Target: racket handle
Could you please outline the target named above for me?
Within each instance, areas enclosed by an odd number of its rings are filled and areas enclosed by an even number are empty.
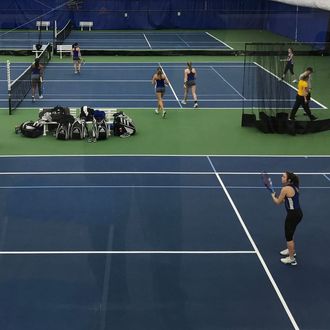
[[[268,191],[269,190],[271,193],[275,193],[275,191],[273,187],[266,187]]]

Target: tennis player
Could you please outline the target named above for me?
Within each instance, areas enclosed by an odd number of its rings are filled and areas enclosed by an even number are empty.
[[[311,67],[307,67],[305,71],[301,74],[300,73],[299,80],[300,80],[304,77],[302,76],[307,76],[307,80],[308,88],[307,92],[308,92],[307,96],[307,100],[310,101],[311,97],[312,84],[312,80],[313,68]],[[305,113],[304,111],[304,115],[307,115],[306,111]]]
[[[165,87],[166,83],[167,85],[169,84],[168,80],[163,71],[161,67],[158,67],[155,74],[153,75],[152,80],[152,84],[154,85],[157,98],[157,109],[155,109],[155,113],[157,114],[161,112],[162,113],[162,117],[165,118],[166,114],[166,112],[164,108],[164,104],[163,97],[165,93]]]
[[[286,62],[285,68],[282,77],[283,80],[289,70],[291,74],[293,79],[292,83],[296,83],[297,81],[294,76],[294,55],[293,50],[292,48],[288,48],[288,54],[286,59],[280,60]]]
[[[309,107],[309,94],[308,79],[308,75],[301,75],[298,84],[298,89],[296,97],[296,100],[290,114],[290,120],[295,120],[295,116],[300,106],[302,106],[305,112],[310,119],[312,121],[318,119],[311,112],[310,108]]]
[[[81,65],[81,51],[78,43],[77,42],[72,45],[72,49],[71,53],[73,60],[74,66],[74,70],[75,74],[80,73]]]
[[[43,65],[40,64],[39,59],[37,57],[32,65],[31,75],[32,95],[32,102],[35,102],[35,93],[37,86],[38,88],[39,98],[42,99],[43,97],[42,91],[43,73]]]
[[[312,81],[312,76],[313,72],[314,72],[312,67],[307,67],[305,71],[299,76],[299,80],[301,80],[305,75],[307,78],[308,88],[308,92],[307,99],[310,100],[311,98]]]
[[[275,192],[271,194],[273,200],[275,204],[279,204],[284,203],[286,208],[287,214],[285,221],[285,236],[287,244],[287,249],[282,250],[280,253],[284,258],[280,258],[282,263],[295,266],[297,263],[296,259],[295,246],[293,238],[297,226],[303,218],[303,213],[300,207],[299,198],[299,179],[297,175],[291,172],[287,171],[283,173],[281,178],[283,187],[282,188],[279,196],[277,197]]]
[[[196,91],[196,77],[197,73],[195,68],[193,68],[192,63],[193,62],[187,62],[187,67],[184,71],[184,97],[181,103],[185,105],[187,102],[188,93],[190,89],[194,100],[194,108],[198,108],[197,96]]]

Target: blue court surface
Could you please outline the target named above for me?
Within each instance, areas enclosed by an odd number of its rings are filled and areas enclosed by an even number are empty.
[[[185,50],[218,50],[233,49],[231,47],[208,32],[169,32],[148,31],[142,32],[133,32],[119,31],[115,32],[105,31],[72,31],[64,42],[66,44],[71,44],[78,42],[81,48],[91,50],[95,49],[102,50],[162,50],[166,49]],[[0,31],[0,49],[32,49],[33,45],[39,42],[39,31],[12,31]],[[41,42],[45,44],[49,42],[53,44],[53,32],[49,31],[42,31],[41,36]]]
[[[31,30],[33,31],[10,31],[0,30],[0,49],[17,50],[23,49],[32,50],[33,45],[39,43],[39,41],[45,44],[49,43],[53,43],[53,31],[42,31],[40,40],[39,39],[39,31]]]
[[[198,50],[217,50],[234,49],[210,33],[206,32],[162,32],[156,31],[134,32],[86,32],[72,31],[72,32],[65,41],[65,43],[71,43],[78,42],[82,49],[111,49],[118,50],[122,49],[147,50],[147,49],[152,50],[174,49],[179,50],[191,49]]]
[[[48,330],[135,329],[147,330],[162,329],[180,330],[243,329],[328,329],[330,322],[330,286],[329,281],[330,261],[328,247],[330,231],[329,219],[330,157],[318,157],[132,156],[24,156],[20,157],[2,156],[0,164],[0,251],[0,329]],[[276,206],[261,183],[260,172],[265,170],[269,172],[279,192],[281,172],[287,169],[295,171],[301,178],[301,203],[305,217],[299,225],[295,236],[298,266],[281,265],[279,251],[285,248],[284,228],[285,206]]]
[[[191,96],[187,105],[182,105],[183,93],[183,72],[186,64],[180,63],[126,63],[87,63],[83,66],[80,74],[74,74],[73,65],[68,63],[51,63],[47,66],[44,77],[44,98],[33,104],[30,95],[21,103],[20,108],[47,107],[52,107],[59,104],[71,107],[79,107],[86,105],[93,107],[136,108],[156,108],[155,90],[151,84],[151,79],[158,66],[162,67],[170,82],[164,98],[166,109],[192,108],[193,104]],[[197,71],[197,93],[200,108],[221,109],[242,109],[264,107],[268,109],[275,108],[291,109],[295,101],[296,89],[257,64],[253,63],[249,64],[249,73],[255,76],[259,79],[250,79],[250,83],[243,88],[244,64],[240,62],[206,62],[193,64]],[[257,84],[268,84],[276,87],[281,95],[285,95],[284,99],[260,98],[257,94]],[[8,105],[8,98],[6,74],[6,70],[1,70],[0,85],[0,107],[7,109]],[[27,63],[12,63],[11,68],[11,81],[15,80],[27,67]],[[313,98],[309,105],[313,109],[321,109],[325,107]]]

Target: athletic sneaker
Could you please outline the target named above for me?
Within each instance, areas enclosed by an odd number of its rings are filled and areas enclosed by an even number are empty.
[[[164,110],[163,109],[162,118],[165,118],[166,116],[166,111]]]
[[[181,104],[186,105],[187,103],[184,99],[183,101],[182,99]]]
[[[297,264],[297,262],[295,258],[290,259],[292,258],[288,256],[289,257],[282,258],[280,259],[282,263],[289,265],[296,266]]]
[[[292,83],[296,83],[297,81],[295,78],[292,82]]]
[[[160,114],[159,113],[158,109],[156,109],[154,110],[156,114]]]
[[[43,99],[43,95],[41,95],[40,94],[39,99]]]
[[[285,256],[289,256],[289,250],[287,249],[283,249],[285,250],[280,251],[280,255]],[[296,253],[294,253],[294,258],[296,255]]]
[[[311,121],[313,121],[317,119],[317,117],[313,115],[311,115],[310,118]]]
[[[194,108],[198,108],[198,103],[195,103],[194,106]]]

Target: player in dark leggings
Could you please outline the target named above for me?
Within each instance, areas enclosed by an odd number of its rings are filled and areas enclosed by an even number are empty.
[[[288,48],[288,54],[286,59],[280,60],[286,62],[285,68],[282,77],[283,80],[289,70],[292,76],[293,81],[293,83],[297,82],[294,75],[294,55],[293,50],[292,48]]]
[[[72,46],[72,50],[71,53],[73,60],[74,66],[74,70],[75,74],[80,73],[81,65],[81,51],[78,43],[74,43]]]
[[[38,58],[37,58],[32,65],[31,74],[32,95],[32,102],[35,102],[35,92],[38,87],[39,98],[42,99],[43,97],[42,91],[43,73],[43,65],[41,65]]]
[[[297,226],[303,218],[303,213],[300,207],[299,198],[299,180],[298,176],[291,172],[286,171],[282,175],[282,183],[283,187],[278,197],[277,197],[275,191],[272,195],[272,198],[275,204],[285,203],[287,214],[285,221],[285,234],[287,245],[287,249],[282,250],[280,253],[284,258],[281,258],[281,262],[285,264],[293,265],[297,265],[294,240],[293,239],[294,234]]]

